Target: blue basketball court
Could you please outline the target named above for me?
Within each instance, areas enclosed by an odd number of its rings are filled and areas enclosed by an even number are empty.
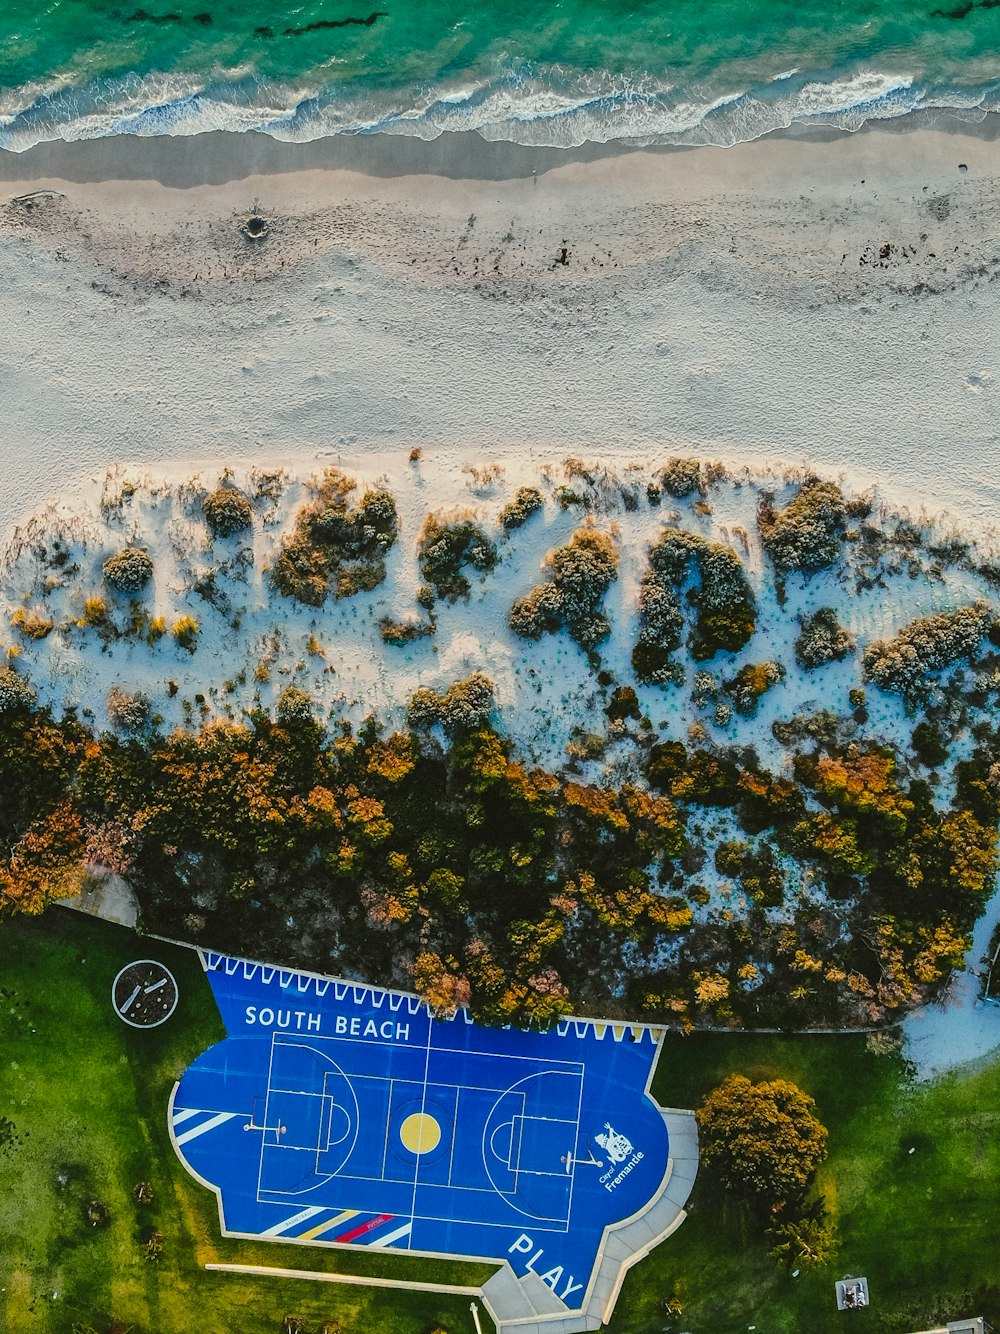
[[[481,1029],[462,1012],[450,1021],[435,1020],[418,998],[206,953],[203,960],[228,1036],[192,1063],[175,1089],[169,1110],[176,1150],[192,1174],[218,1195],[221,1226],[226,1233],[305,1244],[366,1246],[464,1258],[509,1260],[516,1273],[531,1268],[571,1310],[580,1308],[607,1227],[635,1216],[659,1193],[668,1173],[670,1153],[665,1117],[647,1092],[659,1048],[650,1030],[570,1019],[549,1033]]]

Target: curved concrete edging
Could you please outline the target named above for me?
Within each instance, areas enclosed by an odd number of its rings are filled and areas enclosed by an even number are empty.
[[[679,1227],[687,1215],[684,1207],[695,1182],[698,1165],[698,1136],[694,1112],[675,1109],[661,1109],[671,1143],[668,1165],[656,1196],[638,1213],[606,1230],[582,1309],[553,1311],[550,1302],[562,1303],[546,1288],[548,1310],[538,1308],[527,1279],[537,1278],[533,1273],[518,1279],[508,1261],[482,1288],[482,1300],[499,1331],[515,1331],[519,1334],[581,1334],[598,1329],[610,1320],[627,1272]]]

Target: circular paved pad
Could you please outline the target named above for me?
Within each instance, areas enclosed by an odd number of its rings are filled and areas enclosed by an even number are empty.
[[[434,1117],[426,1113],[415,1113],[406,1117],[399,1129],[400,1140],[405,1148],[417,1156],[433,1151],[439,1144],[441,1137],[441,1127]]]

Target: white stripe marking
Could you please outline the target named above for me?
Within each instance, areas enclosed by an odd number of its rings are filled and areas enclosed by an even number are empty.
[[[199,1114],[199,1109],[184,1109],[175,1112],[173,1116],[173,1123],[175,1127],[194,1116]]]
[[[373,1241],[370,1245],[375,1248],[388,1246],[407,1235],[411,1232],[412,1226],[412,1222],[410,1222],[386,1236]]]
[[[177,1145],[179,1146],[219,1126],[238,1115],[238,1113],[221,1113],[212,1117],[207,1121],[177,1137]]]
[[[277,1236],[298,1224],[325,1211],[323,1207],[311,1206],[290,1217],[258,1234],[262,1236]]]

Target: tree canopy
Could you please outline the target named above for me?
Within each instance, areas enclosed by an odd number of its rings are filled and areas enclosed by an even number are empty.
[[[827,1131],[815,1114],[815,1101],[795,1084],[783,1079],[756,1083],[741,1075],[732,1075],[708,1095],[696,1113],[701,1137],[701,1157],[707,1171],[728,1191],[749,1201],[770,1205],[798,1200],[805,1194],[826,1154]]]

